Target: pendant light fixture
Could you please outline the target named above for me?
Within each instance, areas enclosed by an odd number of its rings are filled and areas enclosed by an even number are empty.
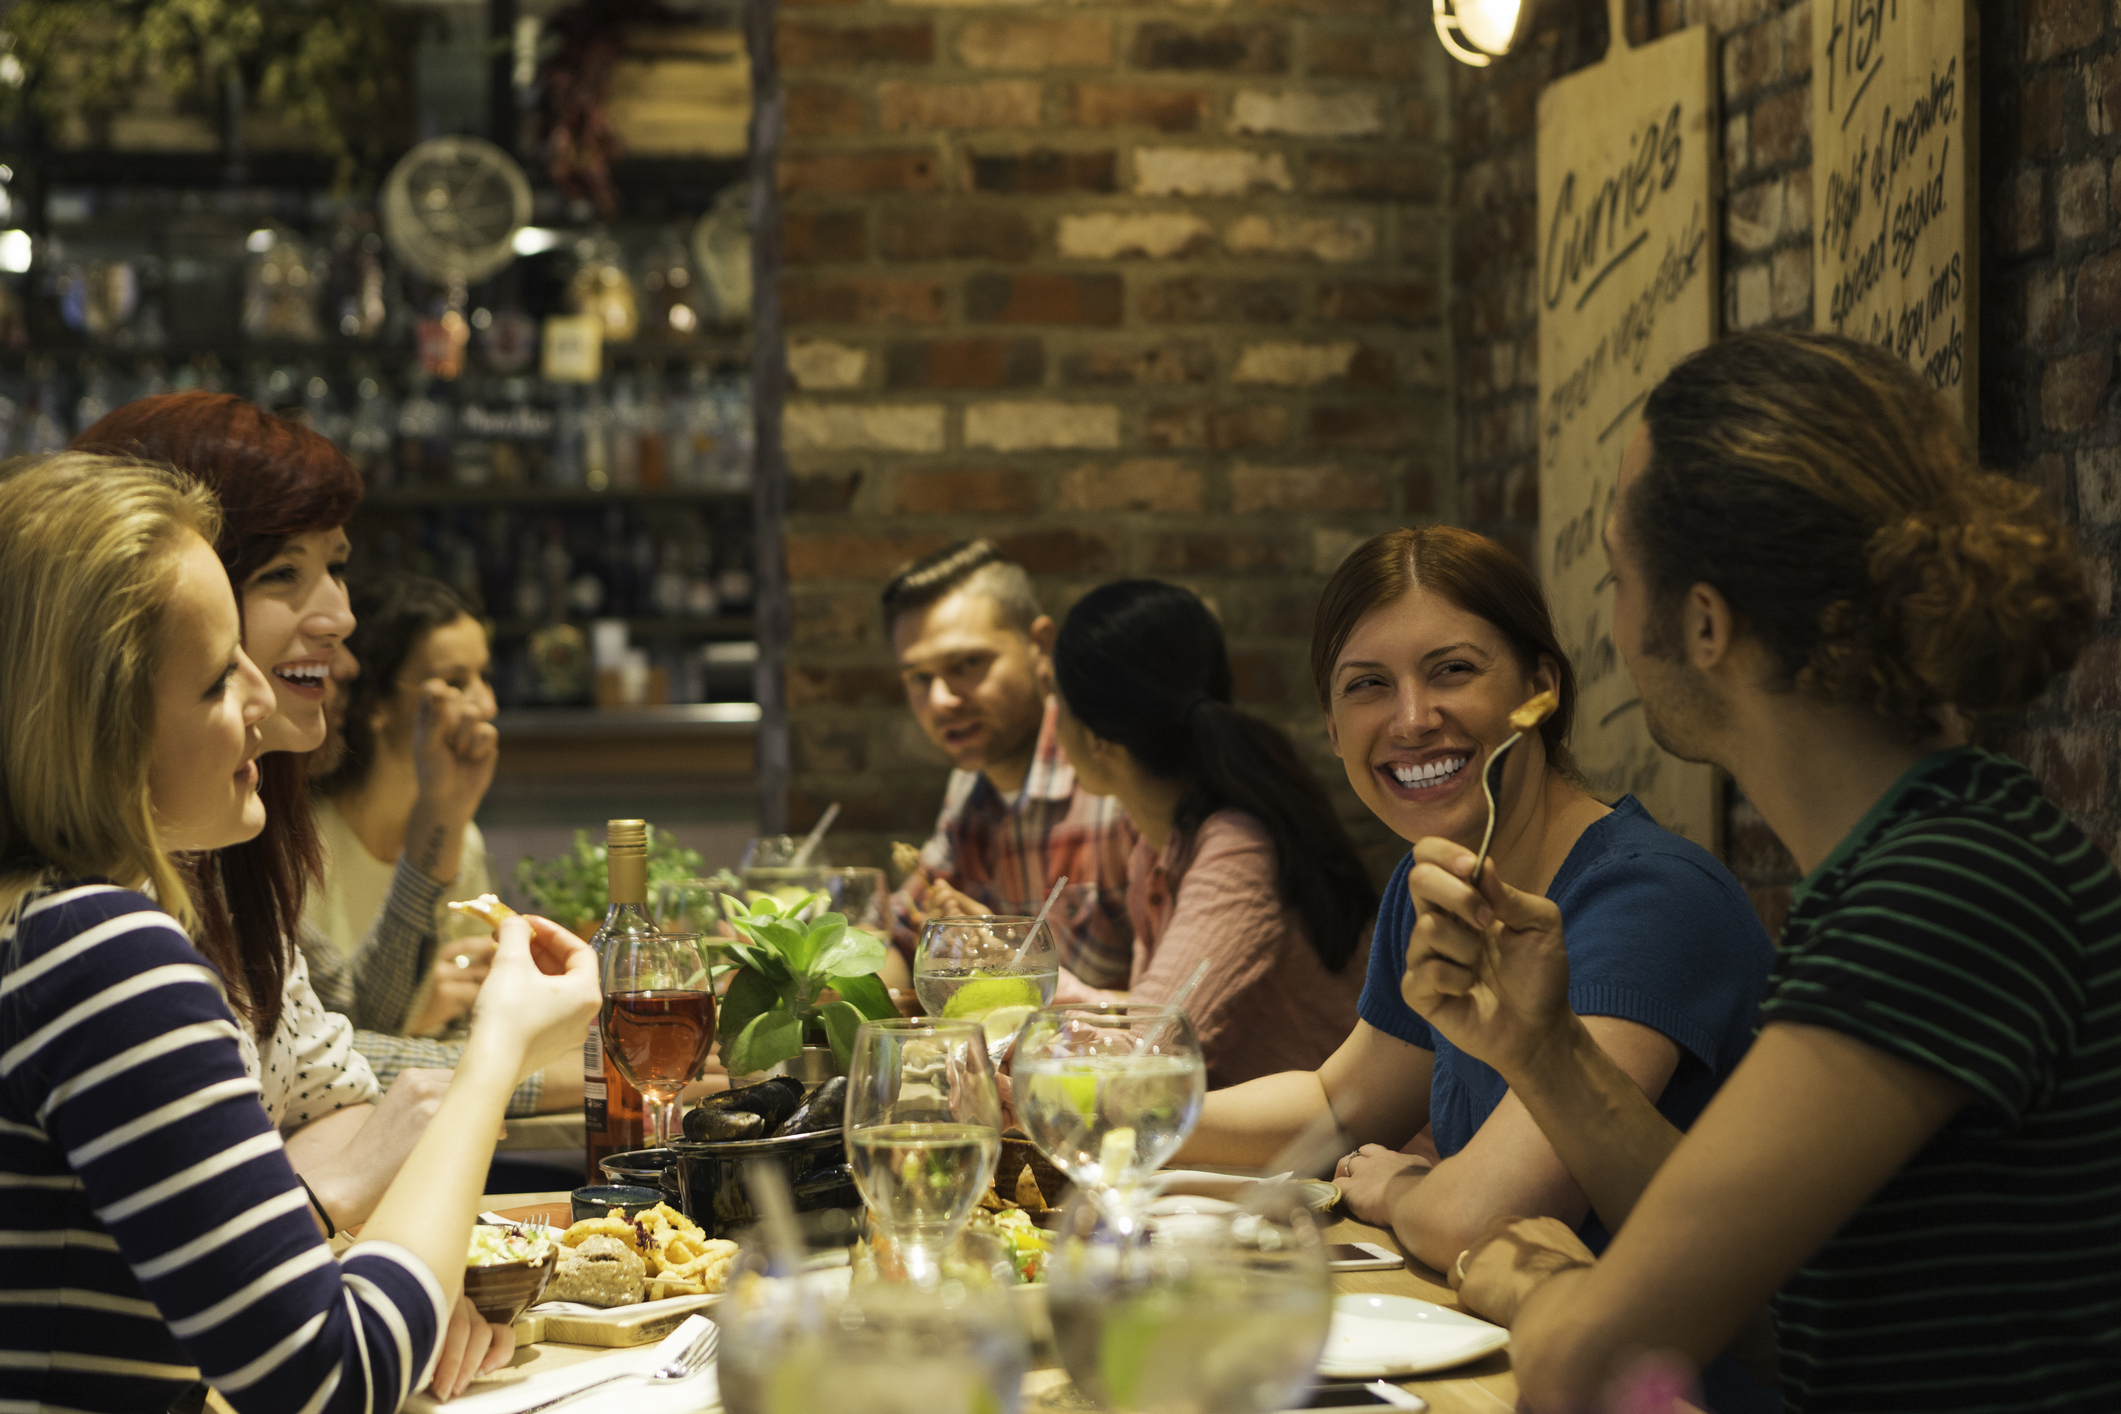
[[[1454,58],[1473,67],[1489,66],[1493,57],[1506,54],[1522,37],[1529,24],[1531,0],[1432,0],[1435,26],[1441,43]]]

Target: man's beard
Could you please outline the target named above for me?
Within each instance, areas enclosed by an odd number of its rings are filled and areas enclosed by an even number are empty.
[[[1705,743],[1726,722],[1725,704],[1709,688],[1698,672],[1685,664],[1651,656],[1645,664],[1657,684],[1654,691],[1644,685],[1643,674],[1636,675],[1644,722],[1650,738],[1661,748],[1682,761],[1714,763]]]
[[[1682,761],[1713,763],[1704,742],[1723,727],[1728,714],[1725,704],[1683,657],[1677,609],[1662,617],[1655,616],[1645,625],[1640,670],[1634,673],[1646,731],[1659,747]]]

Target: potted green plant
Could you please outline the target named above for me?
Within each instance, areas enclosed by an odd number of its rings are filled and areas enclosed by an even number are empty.
[[[516,866],[515,882],[531,909],[575,931],[586,940],[602,924],[608,911],[608,863],[605,843],[592,840],[587,831],[575,831],[573,850],[552,861],[539,861],[526,854]],[[647,876],[651,888],[660,883],[697,877],[702,869],[701,855],[678,845],[673,836],[648,825]]]
[[[722,1061],[732,1075],[753,1074],[801,1057],[806,1045],[828,1045],[840,1071],[848,1066],[855,1030],[863,1020],[892,1018],[898,1013],[877,973],[887,957],[887,944],[875,935],[848,925],[845,915],[829,912],[803,916],[826,901],[826,894],[814,893],[792,902],[764,894],[751,903],[723,894],[725,916],[737,936],[714,942],[733,960],[733,974],[720,1005],[718,1027]]]

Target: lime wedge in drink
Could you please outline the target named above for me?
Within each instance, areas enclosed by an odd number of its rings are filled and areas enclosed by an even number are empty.
[[[1118,1302],[1104,1320],[1098,1359],[1107,1397],[1120,1409],[1135,1408],[1143,1374],[1167,1325],[1163,1302],[1152,1296]]]
[[[1135,1159],[1136,1130],[1132,1127],[1118,1127],[1105,1134],[1101,1145],[1099,1166],[1107,1184],[1117,1185]]]
[[[1044,1069],[1027,1074],[1020,1071],[1018,1083],[1024,1085],[1027,1099],[1035,1103],[1054,1104],[1054,1091],[1060,1098],[1057,1108],[1065,1108],[1087,1122],[1096,1112],[1099,1077],[1093,1073],[1056,1073]]]
[[[998,1045],[1009,1041],[1036,1008],[1032,1004],[1000,1007],[988,1013],[982,1021],[986,1037],[990,1045]]]
[[[1043,1003],[1036,980],[1022,977],[988,977],[971,980],[958,990],[945,1005],[943,1015],[947,1018],[980,1017],[1001,1007],[1035,1009]]]

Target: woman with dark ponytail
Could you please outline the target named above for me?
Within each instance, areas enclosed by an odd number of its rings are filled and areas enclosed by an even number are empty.
[[[1187,1006],[1201,1032],[1211,1086],[1222,1087],[1281,1070],[1314,1068],[1333,1052],[1354,1024],[1377,895],[1326,794],[1279,729],[1231,705],[1231,674],[1221,629],[1203,601],[1184,588],[1149,580],[1127,580],[1097,588],[1074,606],[1053,650],[1061,739],[1084,787],[1120,799],[1141,835],[1127,873],[1136,942],[1128,997],[1144,1002],[1165,999],[1207,957],[1215,962]],[[1061,1000],[1105,996],[1066,978]]]

